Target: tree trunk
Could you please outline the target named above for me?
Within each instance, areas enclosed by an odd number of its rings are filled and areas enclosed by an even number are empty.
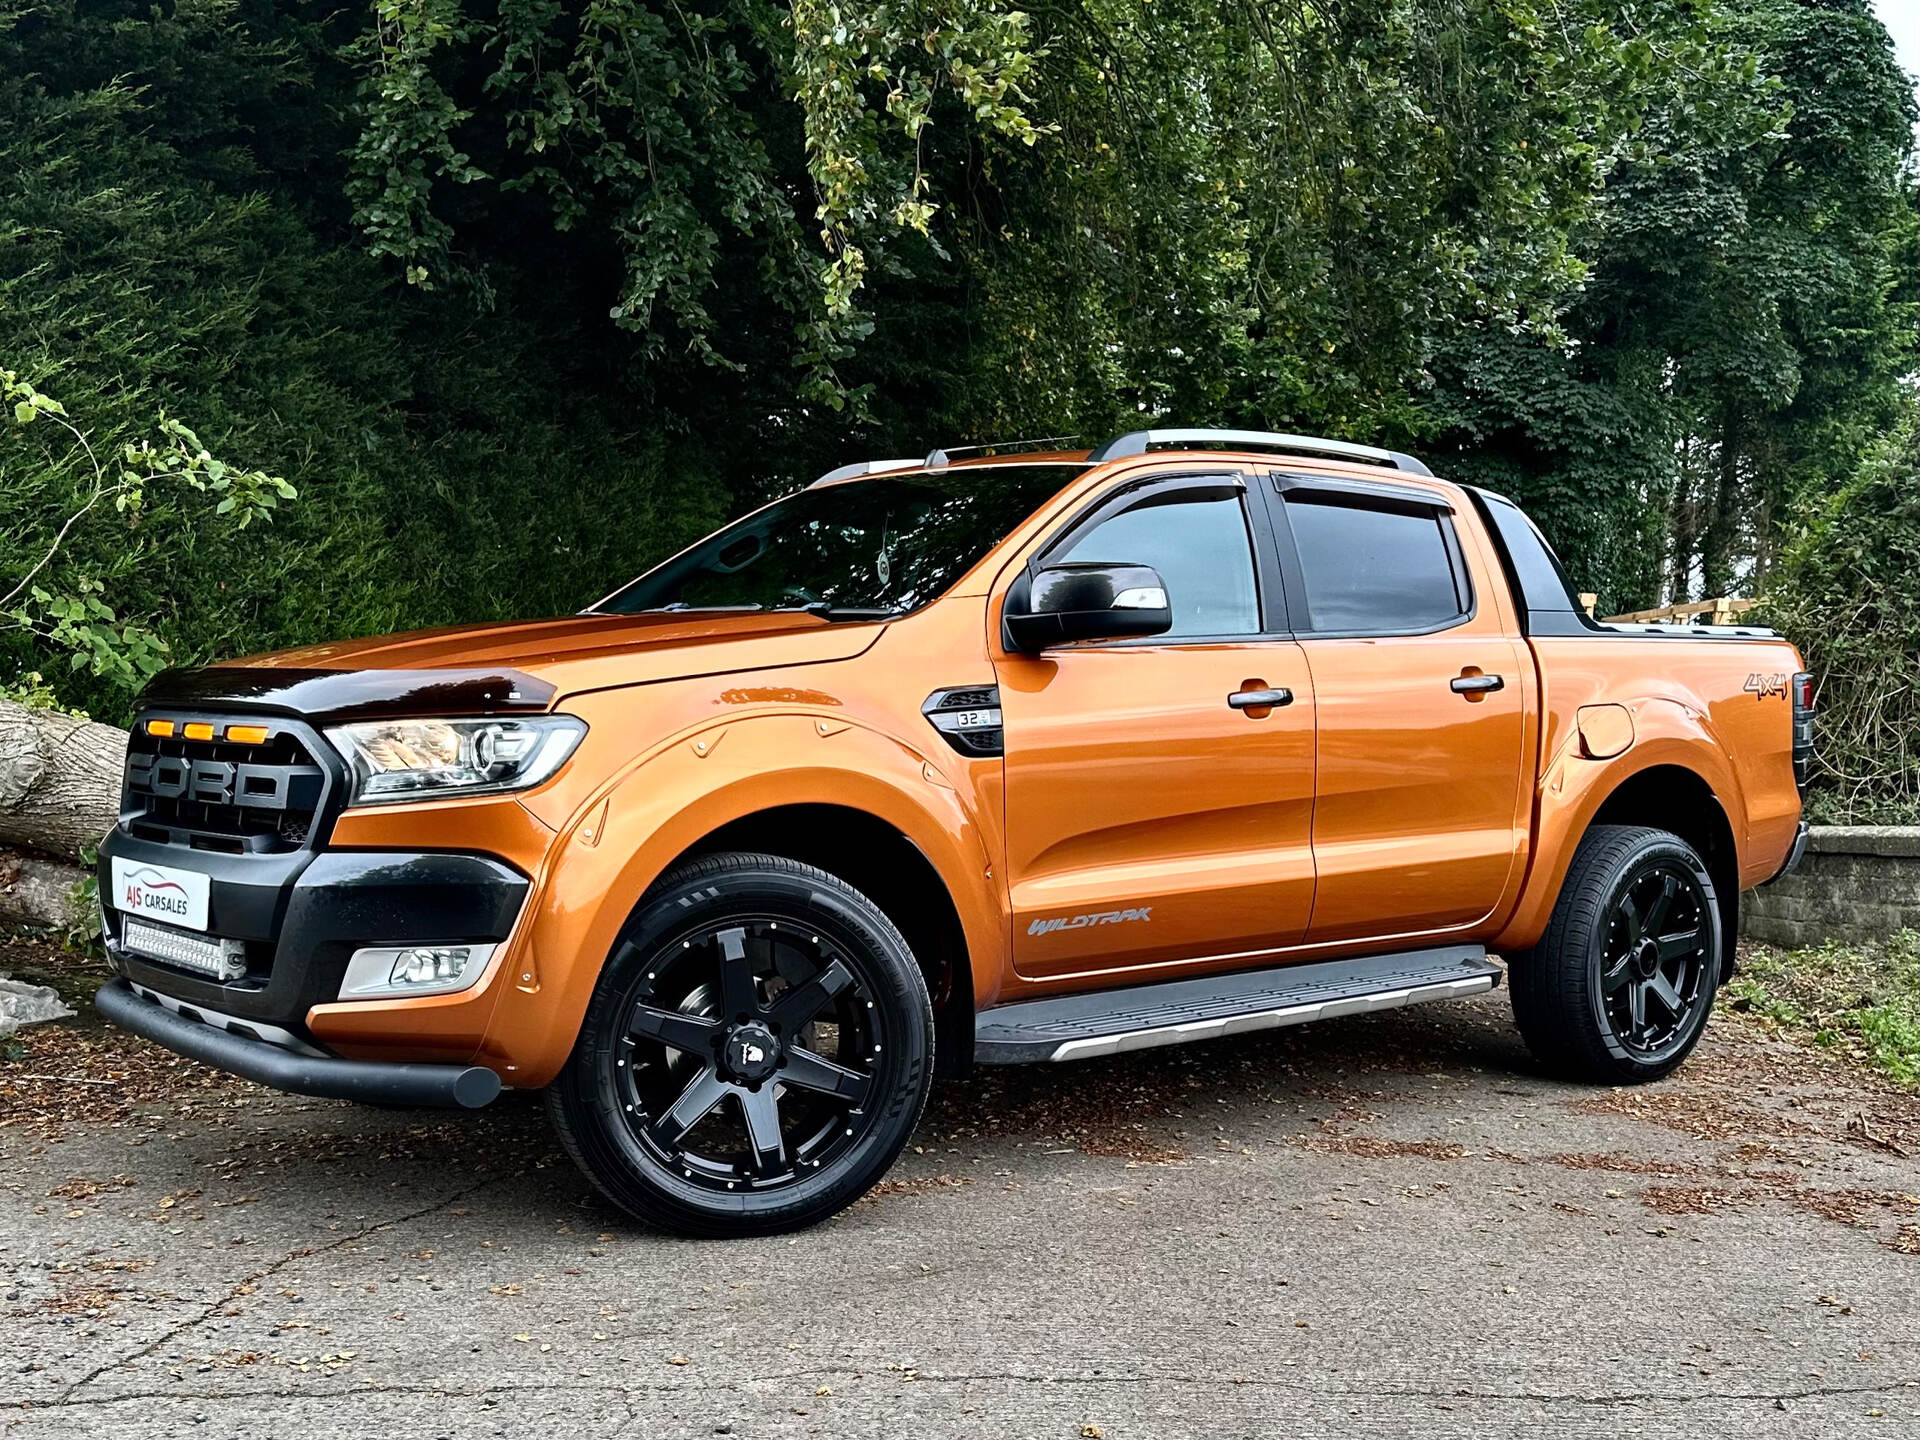
[[[1694,481],[1695,460],[1693,438],[1689,435],[1683,445],[1670,512],[1671,549],[1665,599],[1670,603],[1684,603],[1690,599],[1691,576],[1696,544],[1696,489]]]
[[[22,923],[65,930],[78,925],[83,911],[74,899],[75,888],[85,879],[87,872],[75,865],[32,857],[0,853],[0,922]]]
[[[1716,481],[1701,550],[1703,599],[1724,597],[1730,593],[1741,501],[1740,452],[1734,423],[1730,417],[1722,423]]]
[[[31,709],[0,699],[0,844],[18,845],[68,860],[78,859],[83,849],[97,844],[117,821],[121,779],[128,737],[126,731],[61,712]]]

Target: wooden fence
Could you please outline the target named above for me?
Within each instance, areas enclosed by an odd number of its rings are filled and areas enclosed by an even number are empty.
[[[1758,603],[1755,599],[1724,597],[1715,599],[1676,604],[1606,617],[1604,622],[1704,624],[1726,625],[1735,623],[1738,616]],[[1595,597],[1583,594],[1580,598],[1590,615]]]

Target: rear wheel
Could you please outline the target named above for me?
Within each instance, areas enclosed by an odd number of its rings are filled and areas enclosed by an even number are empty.
[[[1673,1070],[1695,1046],[1705,1025],[1718,983],[1724,933],[1711,875],[1696,852],[1675,834],[1645,827],[1596,826],[1581,840],[1541,944],[1510,962],[1510,987],[1517,1022],[1532,1053],[1546,1067],[1570,1077],[1617,1084],[1658,1079]]]
[[[871,900],[825,871],[772,855],[728,854],[693,862],[657,883],[630,922],[600,978],[571,1061],[548,1091],[549,1111],[569,1153],[611,1202],[643,1221],[682,1233],[713,1236],[778,1232],[817,1223],[863,1195],[891,1165],[919,1119],[930,1085],[934,1025],[926,987],[905,940]]]

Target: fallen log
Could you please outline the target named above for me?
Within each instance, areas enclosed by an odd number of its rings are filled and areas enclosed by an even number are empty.
[[[0,844],[14,845],[65,860],[79,860],[82,850],[97,844],[117,820],[120,786],[128,736],[119,728],[58,711],[33,709],[0,699]]]
[[[84,903],[77,898],[77,889],[89,872],[76,865],[37,857],[0,853],[0,923],[15,923],[66,930],[77,929],[84,916]]]

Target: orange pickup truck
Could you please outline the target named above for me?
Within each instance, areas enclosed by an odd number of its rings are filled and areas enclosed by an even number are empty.
[[[612,1203],[651,1223],[699,1235],[768,1232],[818,1222],[873,1186],[909,1139],[937,1070],[1091,1057],[1486,991],[1507,975],[1519,1029],[1544,1067],[1604,1084],[1662,1077],[1693,1047],[1733,960],[1738,894],[1791,868],[1805,843],[1800,791],[1811,744],[1811,685],[1795,649],[1766,630],[1597,625],[1582,613],[1538,530],[1504,497],[1437,478],[1412,457],[1337,440],[1208,430],[1133,432],[1093,450],[852,464],[742,518],[576,615],[308,647],[159,677],[145,694],[129,751],[120,821],[99,850],[105,933],[117,975],[98,995],[108,1018],[177,1051],[284,1090],[391,1105],[484,1106],[504,1087],[542,1090],[564,1145]]]

